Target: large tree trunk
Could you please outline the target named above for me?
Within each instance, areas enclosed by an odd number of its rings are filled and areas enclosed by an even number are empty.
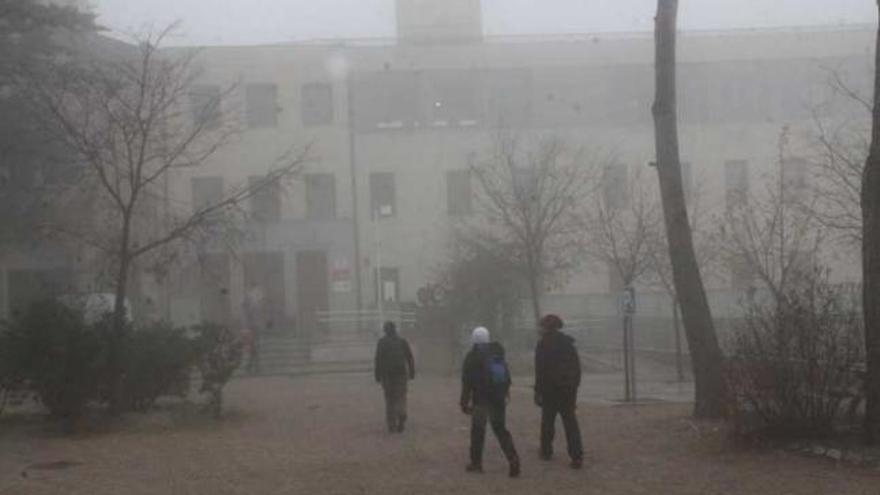
[[[722,354],[717,340],[709,307],[695,254],[682,183],[677,127],[675,72],[676,68],[675,56],[677,0],[658,0],[657,15],[655,19],[656,79],[656,97],[652,110],[655,124],[656,162],[660,185],[675,291],[679,298],[683,322],[691,356],[696,393],[694,413],[696,417],[710,418],[723,416],[725,408],[725,384],[723,374]]]
[[[861,196],[863,223],[863,296],[867,373],[865,381],[866,408],[865,429],[866,440],[872,443],[880,442],[880,100],[880,33],[879,25],[875,53],[874,105],[872,115],[872,135],[869,154],[864,169]],[[880,0],[878,0],[878,10],[880,10]]]

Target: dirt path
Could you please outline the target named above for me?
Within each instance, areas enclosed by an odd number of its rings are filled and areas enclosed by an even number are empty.
[[[570,494],[880,494],[880,473],[777,452],[742,452],[724,446],[723,435],[708,425],[697,426],[687,419],[688,406],[670,405],[631,407],[586,406],[579,411],[587,448],[587,467],[581,471],[568,470],[563,454],[548,464],[537,460],[538,413],[526,391],[516,390],[510,412],[510,425],[525,465],[522,479],[507,479],[504,463],[493,437],[488,439],[485,475],[464,474],[468,438],[467,419],[457,411],[457,387],[453,380],[419,379],[410,395],[411,425],[402,437],[384,433],[380,390],[364,375],[318,378],[241,380],[229,387],[230,416],[219,425],[176,412],[134,418],[111,433],[91,433],[67,440],[39,432],[43,427],[0,424],[0,494],[378,494]],[[557,441],[557,454],[565,453],[560,437]]]

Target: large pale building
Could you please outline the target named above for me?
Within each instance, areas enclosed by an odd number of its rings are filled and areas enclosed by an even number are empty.
[[[441,2],[398,1],[398,38],[232,47],[205,47],[199,58],[203,72],[197,89],[213,94],[233,85],[237,88],[224,104],[245,124],[243,136],[203,169],[180,175],[172,186],[179,201],[198,204],[265,172],[276,157],[292,147],[311,146],[311,159],[303,176],[287,188],[260,194],[249,206],[255,218],[249,239],[236,256],[218,250],[173,289],[167,312],[178,323],[236,316],[248,288],[259,287],[267,299],[275,326],[301,334],[314,331],[317,310],[348,310],[415,301],[417,290],[434,279],[448,252],[450,227],[473,211],[475,187],[466,174],[469,162],[487,151],[501,126],[527,138],[550,135],[611,155],[620,167],[645,167],[655,157],[650,109],[653,98],[653,37],[648,33],[505,37],[483,37],[478,0]],[[680,33],[678,61],[680,128],[685,188],[699,187],[707,207],[720,208],[744,191],[759,190],[778,167],[780,135],[791,135],[788,151],[794,159],[809,152],[803,134],[810,129],[816,109],[836,97],[828,78],[834,72],[858,90],[869,88],[874,33],[867,26]],[[561,292],[568,295],[605,294],[619,290],[619,281],[604,267],[587,262],[588,269]],[[857,279],[853,262],[841,261],[837,275],[843,279]],[[738,285],[736,272],[716,283],[718,290]],[[850,111],[841,104],[835,112]]]

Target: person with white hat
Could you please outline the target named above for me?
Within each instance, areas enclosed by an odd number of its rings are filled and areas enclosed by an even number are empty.
[[[477,327],[472,334],[472,347],[465,359],[462,372],[462,389],[460,403],[463,413],[471,415],[470,462],[465,469],[469,472],[482,473],[482,460],[487,420],[491,425],[492,429],[509,463],[509,475],[516,478],[520,473],[520,461],[516,451],[512,437],[506,426],[506,406],[509,396],[511,381],[510,372],[504,357],[504,347],[499,343],[490,341],[489,331],[484,327]]]

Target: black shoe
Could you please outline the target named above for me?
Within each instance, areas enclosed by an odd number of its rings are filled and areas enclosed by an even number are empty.
[[[472,463],[467,465],[465,469],[467,471],[465,472],[476,473],[483,473],[483,470],[482,465]]]
[[[398,424],[397,431],[399,433],[403,433],[405,428],[406,417],[405,417],[401,419],[400,420]]]
[[[581,459],[573,459],[570,464],[570,468],[577,470],[581,469],[583,465],[583,460]]]
[[[553,458],[553,454],[551,453],[545,453],[543,452],[539,454],[540,459],[543,461],[551,461]]]
[[[514,478],[519,477],[521,470],[520,462],[518,458],[514,458],[510,463],[509,472],[509,477]]]

